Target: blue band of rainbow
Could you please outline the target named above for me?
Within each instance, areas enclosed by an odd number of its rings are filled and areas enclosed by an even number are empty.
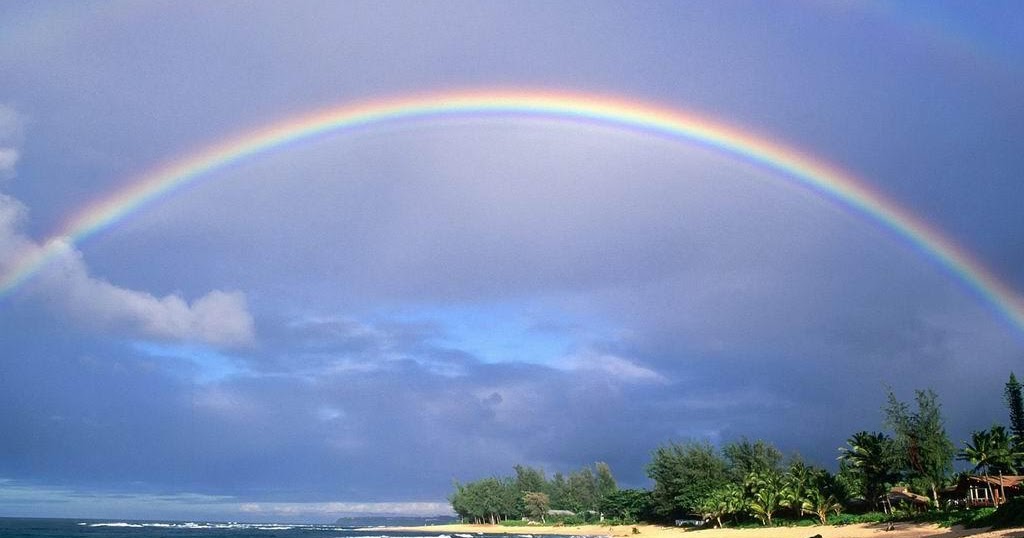
[[[1020,335],[1024,335],[1024,306],[1015,292],[953,241],[850,174],[838,168],[767,139],[694,114],[606,96],[535,91],[487,90],[470,92],[448,92],[344,105],[285,121],[221,142],[157,168],[103,199],[93,203],[67,221],[60,232],[42,246],[16,260],[11,269],[0,278],[0,297],[10,294],[61,252],[183,187],[204,178],[213,178],[217,170],[262,153],[326,134],[388,122],[456,116],[510,115],[590,122],[639,131],[671,139],[697,143],[758,164],[795,183],[863,215],[890,230],[936,262],[994,308]]]

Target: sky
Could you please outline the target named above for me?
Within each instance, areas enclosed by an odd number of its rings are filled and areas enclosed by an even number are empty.
[[[0,516],[329,521],[346,514],[445,514],[452,483],[511,473],[516,463],[564,473],[598,461],[608,462],[622,487],[650,487],[644,469],[654,448],[668,442],[763,439],[828,469],[852,432],[882,429],[886,390],[908,401],[918,388],[937,391],[951,439],[960,447],[971,431],[1007,421],[1000,393],[1011,370],[1024,375],[1024,328],[940,258],[887,223],[738,152],[609,122],[517,113],[418,117],[337,130],[235,160],[81,238],[68,235],[68,224],[94,204],[114,199],[167,164],[186,162],[211,147],[320,110],[383,100],[471,92],[592,96],[698,116],[826,164],[921,222],[1000,283],[1004,306],[1024,296],[1024,12],[1018,2],[243,2],[40,2],[0,3],[0,276],[7,278],[47,244],[60,248],[0,301]]]

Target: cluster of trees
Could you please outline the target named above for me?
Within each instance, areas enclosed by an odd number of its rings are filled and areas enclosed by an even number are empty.
[[[843,484],[825,470],[806,464],[798,457],[793,457],[784,466],[781,452],[771,444],[760,440],[753,442],[744,439],[724,446],[720,452],[707,443],[668,444],[658,448],[648,468],[648,474],[655,482],[652,497],[654,512],[665,519],[697,515],[721,525],[723,518],[739,519],[753,516],[768,526],[782,512],[797,518],[814,513],[823,523],[829,513],[841,510],[840,500],[846,496]]]
[[[916,397],[917,411],[911,411],[908,405],[899,401],[890,393],[886,409],[886,424],[893,430],[893,437],[879,432],[859,432],[851,437],[841,459],[840,474],[849,473],[855,491],[861,498],[876,506],[884,505],[886,494],[892,486],[902,484],[931,497],[935,507],[939,506],[938,492],[951,478],[954,458],[972,464],[972,472],[980,472],[986,476],[997,474],[1017,474],[1024,466],[1024,404],[1021,386],[1012,372],[1003,392],[1009,413],[1010,431],[1001,425],[994,425],[988,429],[971,432],[971,439],[958,451],[946,435],[936,395],[931,391],[918,391]],[[989,497],[995,498],[990,490]]]
[[[541,469],[520,465],[514,466],[515,476],[505,477],[493,477],[464,484],[455,483],[456,488],[449,498],[454,511],[465,520],[480,523],[484,522],[497,523],[501,521],[526,517],[544,522],[549,510],[561,510],[579,514],[594,514],[601,518],[602,509],[616,508],[616,504],[624,501],[610,468],[606,463],[598,462],[592,468],[587,466],[566,476],[558,472],[549,480]]]
[[[973,472],[1015,474],[1024,469],[1024,401],[1021,385],[1012,372],[1003,392],[1009,413],[1009,430],[1000,425],[974,432],[959,452],[946,433],[937,394],[930,390],[917,390],[913,404],[901,401],[890,391],[884,408],[886,432],[857,431],[840,450],[838,473],[804,463],[797,454],[787,460],[777,448],[767,442],[742,439],[717,449],[707,443],[669,443],[656,449],[646,471],[655,484],[652,490],[618,489],[608,466],[602,463],[547,480],[542,470],[516,465],[516,477],[492,478],[457,486],[450,500],[455,511],[466,520],[495,523],[510,518],[529,518],[544,521],[550,510],[568,510],[578,515],[615,518],[622,521],[655,520],[700,517],[721,526],[723,521],[755,518],[767,526],[779,515],[795,518],[814,516],[824,525],[830,513],[838,514],[845,510],[891,510],[889,491],[896,485],[930,498],[934,508],[940,506],[939,491],[956,479],[953,463],[955,458],[972,464]]]
[[[1010,420],[1010,431],[999,425],[972,433],[971,440],[958,451],[946,432],[937,395],[931,390],[917,390],[913,404],[900,401],[890,390],[885,408],[885,425],[892,433],[861,431],[852,435],[840,452],[838,473],[834,475],[823,469],[808,466],[795,457],[784,467],[778,450],[763,441],[752,443],[745,440],[724,446],[720,455],[708,444],[667,445],[656,450],[647,474],[655,481],[653,496],[657,513],[663,516],[698,514],[721,525],[723,517],[754,517],[769,526],[777,513],[799,518],[812,513],[824,524],[829,512],[839,513],[845,509],[879,509],[890,513],[889,492],[896,485],[929,497],[934,507],[940,507],[939,491],[955,480],[953,461],[957,459],[970,462],[974,472],[1015,474],[1024,468],[1024,403],[1021,385],[1011,373],[1004,392]]]

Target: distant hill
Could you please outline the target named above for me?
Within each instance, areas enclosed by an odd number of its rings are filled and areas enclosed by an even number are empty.
[[[353,527],[403,526],[414,526],[435,525],[456,523],[460,520],[456,516],[440,515],[437,516],[362,516],[342,517],[337,519],[335,524],[340,526]]]

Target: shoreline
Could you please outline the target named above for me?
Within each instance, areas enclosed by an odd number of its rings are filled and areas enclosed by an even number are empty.
[[[400,532],[425,532],[449,534],[486,535],[500,534],[521,535],[554,535],[651,538],[681,538],[685,534],[690,538],[809,538],[818,536],[825,538],[958,538],[966,537],[987,538],[1024,538],[1024,528],[992,530],[986,528],[966,529],[961,527],[943,528],[935,524],[915,523],[897,523],[893,531],[886,531],[886,524],[862,524],[836,526],[772,527],[738,529],[730,528],[699,530],[643,524],[611,526],[595,524],[574,526],[533,525],[516,527],[485,524],[456,524],[391,527],[358,530],[382,530]],[[640,532],[634,534],[633,528]]]

